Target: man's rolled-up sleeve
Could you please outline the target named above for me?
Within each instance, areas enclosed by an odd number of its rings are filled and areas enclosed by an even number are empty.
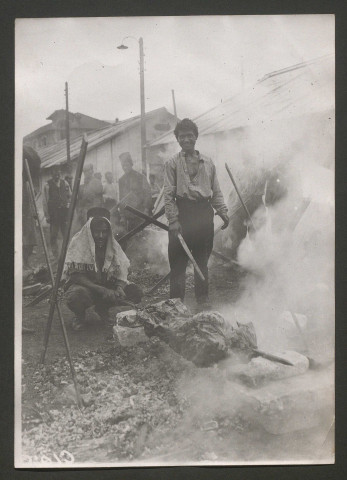
[[[212,176],[211,180],[212,180],[211,184],[212,194],[211,204],[218,214],[220,213],[223,214],[227,214],[228,210],[226,204],[225,205],[223,194],[220,188],[219,182],[217,177],[215,165],[213,163],[212,168]]]
[[[173,160],[168,160],[165,165],[164,182],[164,193],[165,213],[168,220],[170,224],[171,224],[178,220],[178,210],[175,199],[176,197],[177,184],[176,183],[176,171],[175,166]]]

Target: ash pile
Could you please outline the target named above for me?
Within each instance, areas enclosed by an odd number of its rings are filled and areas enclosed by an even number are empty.
[[[232,391],[234,403],[237,396],[242,416],[260,425],[272,434],[279,435],[299,430],[314,428],[324,422],[329,425],[333,416],[333,397],[327,393],[332,391],[331,365],[321,364],[298,352],[291,350],[268,353],[258,349],[255,329],[252,323],[237,323],[235,327],[216,311],[207,311],[192,315],[188,308],[178,299],[169,299],[139,309],[119,313],[116,318],[116,324],[113,329],[115,341],[124,347],[147,341],[152,337],[157,337],[179,355],[199,367],[214,367],[222,370],[225,378],[225,391]]]

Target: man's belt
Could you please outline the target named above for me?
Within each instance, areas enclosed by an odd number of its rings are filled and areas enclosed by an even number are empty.
[[[211,199],[211,197],[204,198],[198,199],[193,199],[182,197],[177,196],[176,199],[176,201],[181,202],[185,202],[191,204],[206,204],[210,203]]]

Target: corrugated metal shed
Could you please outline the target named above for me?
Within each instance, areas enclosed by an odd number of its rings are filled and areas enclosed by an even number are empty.
[[[267,122],[276,121],[283,118],[292,118],[334,109],[334,55],[328,55],[267,74],[254,85],[254,87],[227,100],[197,117],[193,119],[199,130],[199,135],[206,135]],[[151,142],[149,146],[168,144],[176,141],[172,130]]]
[[[123,121],[120,121],[115,124],[86,134],[88,139],[88,151],[89,151],[110,139],[118,135],[126,130],[140,124],[140,117],[139,115]],[[41,159],[41,168],[49,168],[55,165],[66,163],[66,140],[61,140],[56,144],[38,149],[37,151]],[[70,142],[70,155],[72,161],[77,159],[81,148],[82,136],[80,136]],[[146,119],[162,111],[166,111],[165,107],[160,108],[146,113]]]

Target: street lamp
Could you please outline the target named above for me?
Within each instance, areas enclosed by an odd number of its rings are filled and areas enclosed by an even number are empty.
[[[145,111],[145,104],[144,81],[144,59],[143,42],[143,38],[136,39],[136,37],[128,36],[123,38],[121,45],[117,46],[117,49],[124,50],[129,48],[123,43],[127,38],[131,38],[135,40],[139,43],[140,69],[140,91],[141,113],[141,150],[142,172],[147,177],[146,147],[146,134]]]

